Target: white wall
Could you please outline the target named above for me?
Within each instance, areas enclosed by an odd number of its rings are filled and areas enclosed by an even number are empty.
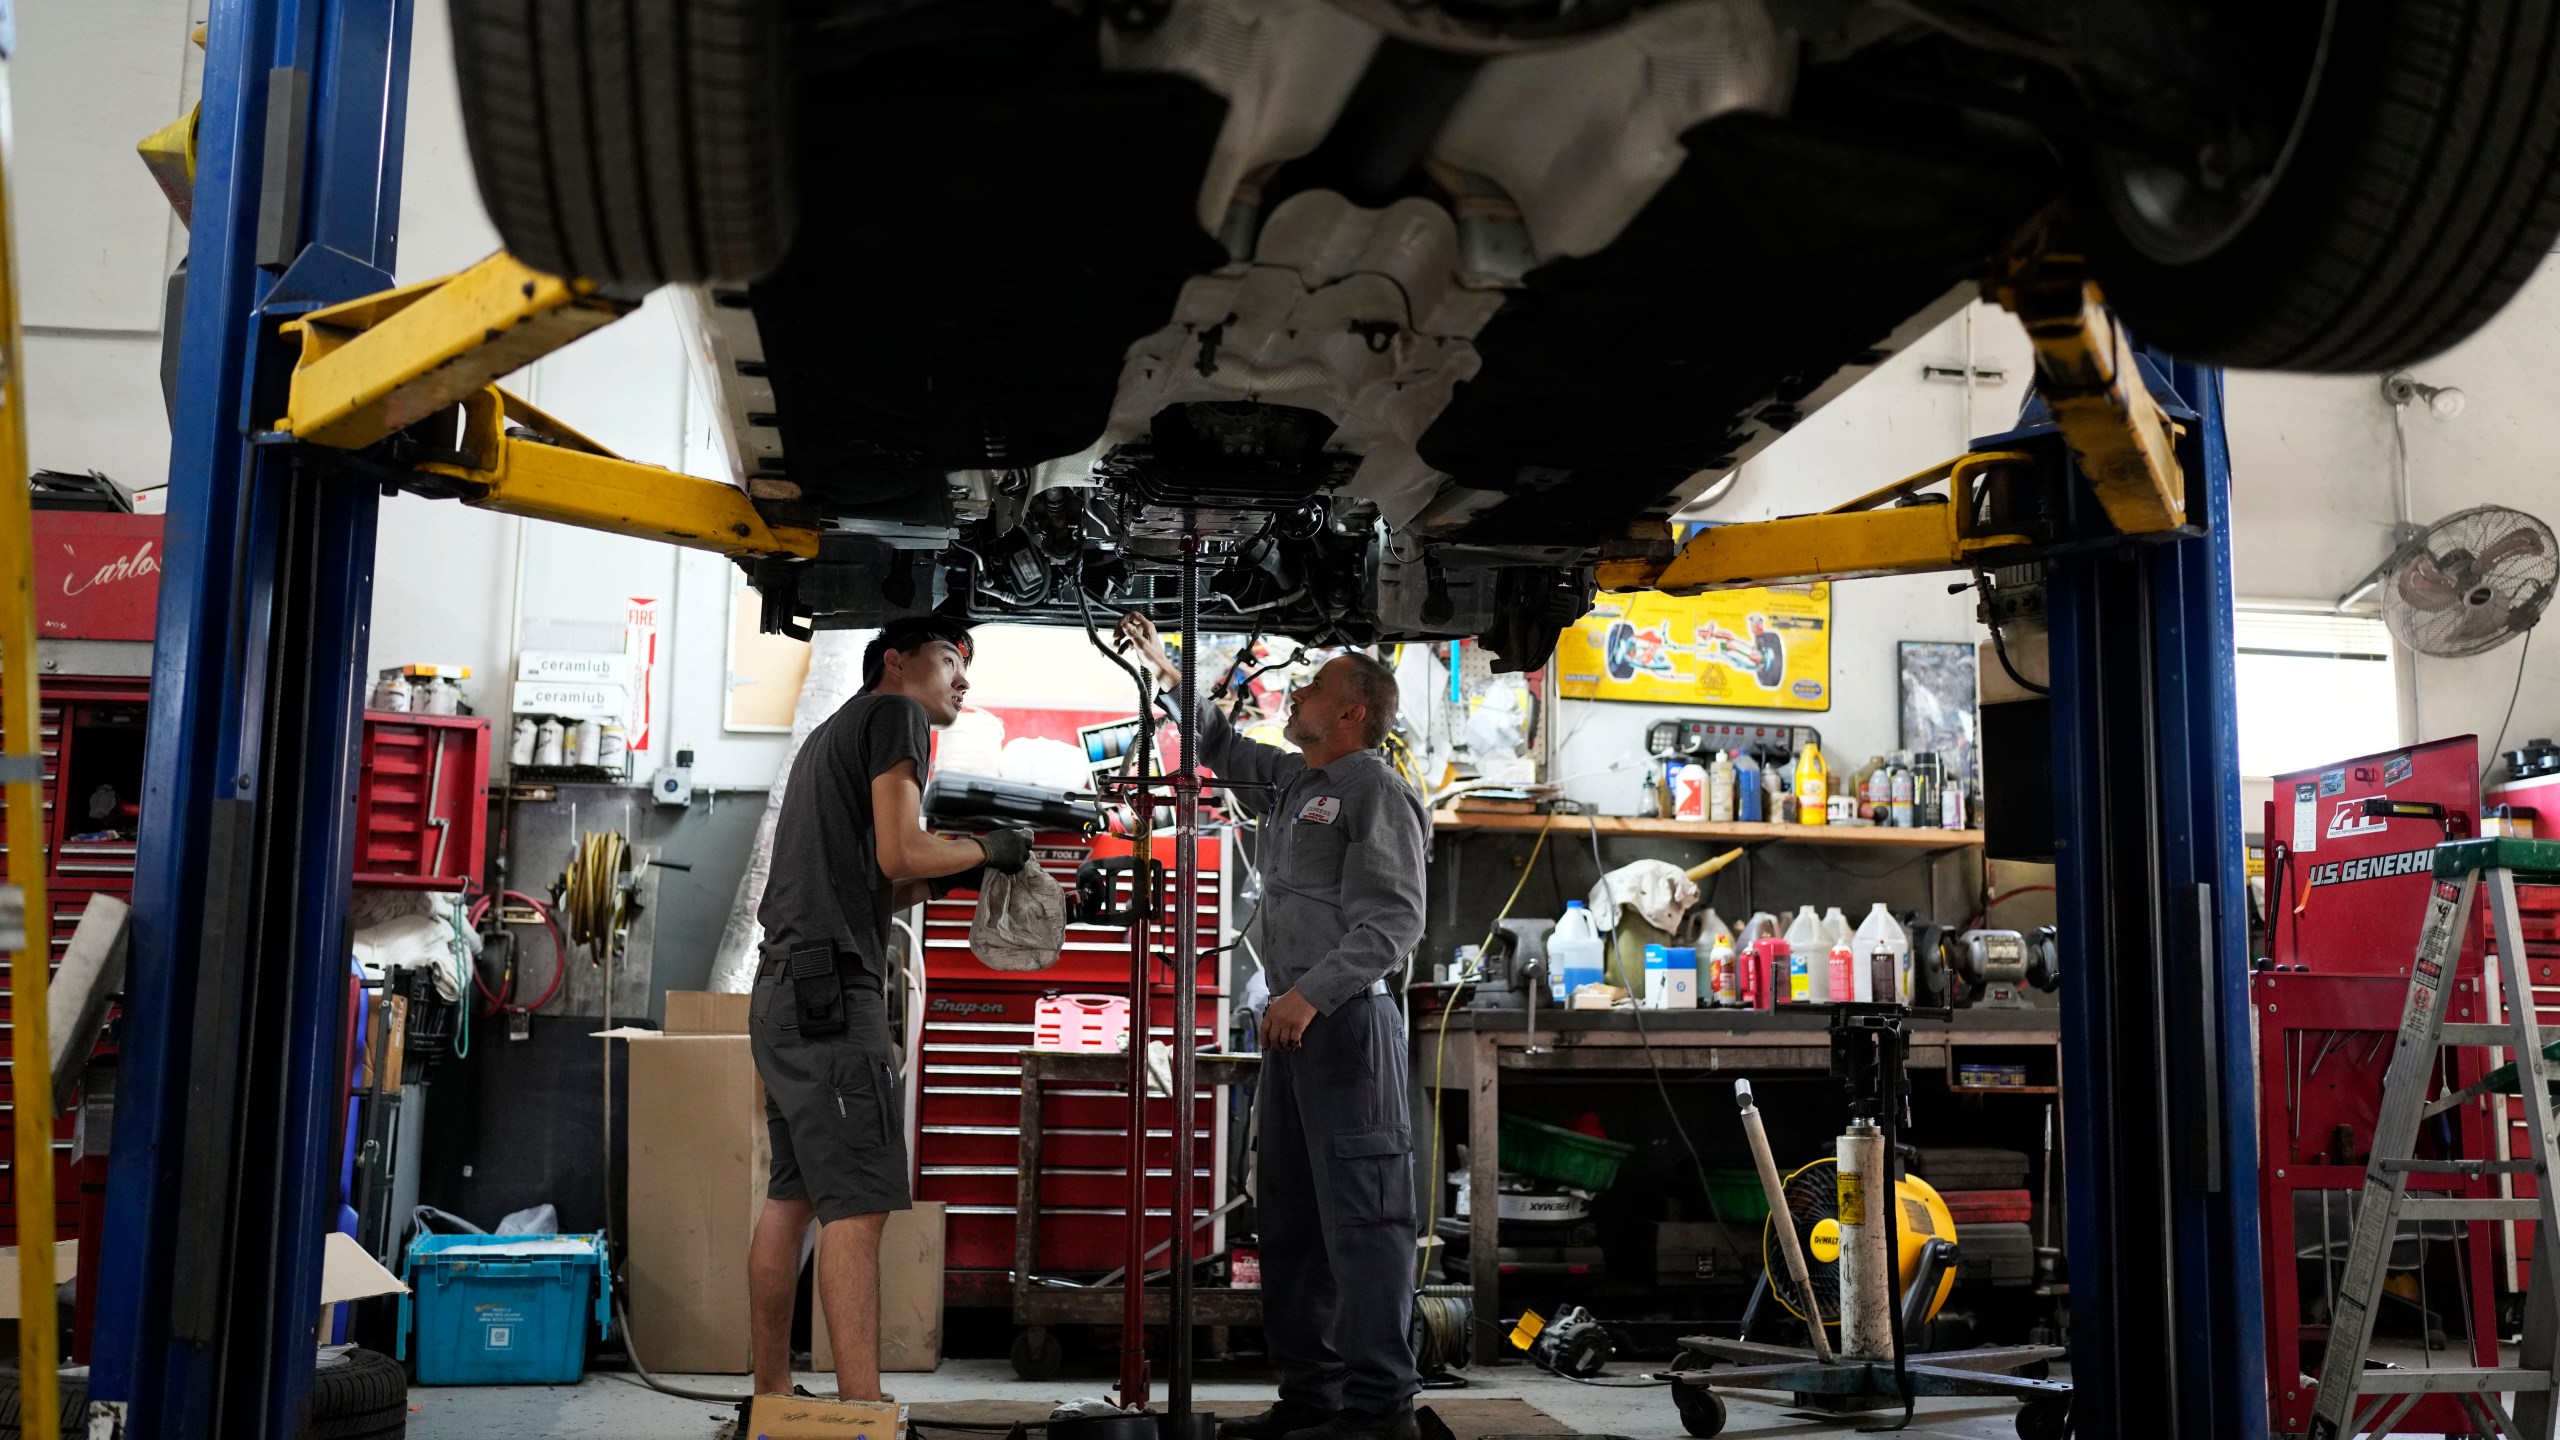
[[[2227,379],[2236,586],[2243,600],[2331,602],[2388,553],[2396,511],[2391,417],[2374,376],[2316,377],[2235,372]],[[2474,339],[2412,369],[2426,384],[2459,386],[2469,401],[2461,417],[2446,422],[2413,405],[2405,416],[2413,515],[2422,524],[2478,503],[2509,505],[2560,525],[2560,266],[2547,260],[2516,300]],[[2476,733],[2486,755],[2525,662],[2507,744],[2560,731],[2560,629],[2548,618],[2528,654],[2518,642],[2467,660],[2415,659],[2413,740]]]
[[[1973,437],[2008,430],[2027,388],[2031,364],[2025,336],[2012,317],[1992,307],[1975,304],[1893,359],[1745,466],[1734,490],[1702,517],[1722,521],[1758,520],[1819,510],[1962,453]],[[1750,710],[1570,700],[1561,703],[1558,773],[1568,793],[1617,815],[1640,809],[1646,730],[1656,720],[1674,715],[1814,727],[1834,768],[1850,769],[1899,746],[1897,645],[1902,640],[1975,641],[1980,637],[1971,594],[1949,595],[1947,586],[1962,577],[1930,576],[1845,581],[1832,586],[1832,707],[1827,711]],[[1963,369],[1969,353],[1977,367],[2004,371],[2003,384],[1965,385],[1921,378],[1924,365]]]
[[[12,202],[25,334],[30,462],[35,469],[105,472],[129,489],[146,490],[140,508],[157,511],[168,466],[168,427],[158,379],[164,281],[184,247],[183,228],[136,153],[139,140],[185,113],[200,85],[202,56],[187,38],[200,13],[197,0],[22,0],[16,10],[19,49],[7,75],[12,127]]]

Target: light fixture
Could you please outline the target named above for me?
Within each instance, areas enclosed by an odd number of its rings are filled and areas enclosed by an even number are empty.
[[[2467,402],[2465,392],[2453,386],[2440,387],[2423,384],[2404,369],[2387,373],[2381,380],[2382,395],[2393,407],[2405,407],[2414,402],[2423,401],[2433,416],[2440,420],[2451,420],[2461,416]]]

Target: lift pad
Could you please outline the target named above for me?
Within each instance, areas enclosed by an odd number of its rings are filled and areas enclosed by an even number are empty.
[[[2097,283],[2087,278],[2083,256],[2050,225],[2014,253],[1987,287],[1990,298],[2016,314],[2026,328],[2035,356],[2038,388],[2109,521],[2128,536],[2175,530],[2185,523],[2184,475],[2174,449],[2181,431],[2145,385],[2129,335],[2106,307]]]

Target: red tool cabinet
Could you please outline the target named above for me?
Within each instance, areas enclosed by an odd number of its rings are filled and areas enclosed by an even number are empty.
[[[365,886],[458,892],[483,876],[492,722],[480,716],[442,716],[370,710],[363,717],[358,793],[355,883]]]
[[[137,815],[149,684],[145,677],[44,677],[39,682],[39,717],[44,773],[47,905],[51,963],[57,968],[92,894],[105,893],[130,903],[136,862],[135,820]],[[72,1160],[74,1120],[67,1114],[55,1125],[55,1227],[60,1239],[81,1234],[81,1167]],[[0,1244],[17,1244],[15,1178],[0,1165]],[[14,1062],[0,1049],[0,1114],[15,1116]],[[13,1028],[14,982],[0,992],[0,1032]],[[38,929],[37,917],[30,917],[30,933]]]
[[[2440,803],[2458,838],[2474,833],[2480,795],[2476,737],[2461,736],[2278,777],[2266,819],[2268,956],[2251,985],[2257,1056],[2261,1234],[2271,1427],[2278,1434],[2307,1432],[2327,1341],[2325,1277],[2342,1268],[2349,1235],[2346,1196],[2359,1194],[2430,891],[2429,853],[2446,836],[2438,821],[2362,816],[2366,798]],[[2497,1365],[2492,1222],[2466,1222],[2457,1258],[2462,1284],[2436,1286],[2425,1296],[2449,1340],[2445,1364]],[[2502,1152],[2492,1109],[2484,1097],[2426,1126],[2420,1148],[2429,1156],[2479,1158]],[[2484,986],[2485,906],[2458,957],[2450,1021],[2485,1022],[2494,998]],[[2398,1421],[2396,1433],[2465,1433],[2474,1427],[2450,1397],[2427,1397]],[[2499,1193],[2490,1180],[2432,1174],[2410,1177],[2410,1190],[2483,1197]],[[2448,1050],[2449,1085],[2469,1084],[2490,1067],[2480,1050]],[[2392,1305],[2379,1313],[2405,1332],[2406,1307]],[[2467,1333],[2472,1361],[2459,1360]]]
[[[1022,1049],[1032,1047],[1039,1001],[1044,994],[1129,995],[1131,943],[1127,932],[1099,926],[1070,925],[1059,963],[1039,972],[999,972],[980,963],[967,947],[974,896],[957,896],[923,906],[927,991],[917,1086],[910,1109],[917,1198],[947,1201],[946,1300],[955,1305],[1010,1306],[1014,1256]],[[1053,1086],[1044,1091],[1045,1136],[1039,1261],[1043,1273],[1103,1273],[1125,1259],[1127,1099],[1119,1089]],[[1198,885],[1188,908],[1202,959],[1190,1014],[1203,1050],[1218,1047],[1228,1027],[1222,947],[1232,936],[1232,881],[1224,839],[1204,834],[1198,845]],[[1149,1245],[1169,1231],[1173,1105],[1169,1097],[1149,1104]],[[1192,1117],[1206,1171],[1195,1181],[1194,1204],[1203,1216],[1223,1200],[1226,1181],[1224,1108],[1215,1097],[1203,1096]],[[1038,837],[1037,861],[1072,891],[1077,865],[1091,855],[1129,854],[1129,842],[1051,834]],[[1172,936],[1169,924],[1159,924],[1151,935],[1153,962],[1147,1024],[1149,1038],[1170,1040],[1176,1004],[1171,987]],[[1171,837],[1162,835],[1153,846],[1164,866],[1166,919],[1176,914]],[[1209,1232],[1206,1254],[1223,1246],[1223,1223]]]

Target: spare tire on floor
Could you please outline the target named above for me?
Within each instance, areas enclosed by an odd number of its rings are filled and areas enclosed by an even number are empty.
[[[2192,173],[2202,166],[2098,149],[2082,167],[2075,209],[2087,227],[2092,270],[2113,306],[2141,339],[2193,360],[2240,367],[2369,374],[2424,360],[2471,335],[2509,300],[2550,250],[2560,219],[2560,12],[2545,0],[2332,0],[2306,72],[2311,75],[2271,168],[2216,186]]]
[[[667,283],[752,281],[773,268],[787,252],[796,213],[790,174],[789,77],[780,0],[617,0],[609,5],[560,0],[453,0],[449,11],[467,141],[484,204],[510,253],[541,270],[635,290]]]
[[[300,1433],[304,1440],[402,1440],[407,1423],[406,1373],[400,1362],[378,1352],[352,1347],[339,1351],[323,1351],[313,1377],[308,1422]],[[84,1375],[63,1375],[58,1381],[59,1434],[67,1439],[87,1434],[87,1381]],[[19,1377],[14,1370],[0,1370],[0,1440],[17,1440],[21,1434]]]

